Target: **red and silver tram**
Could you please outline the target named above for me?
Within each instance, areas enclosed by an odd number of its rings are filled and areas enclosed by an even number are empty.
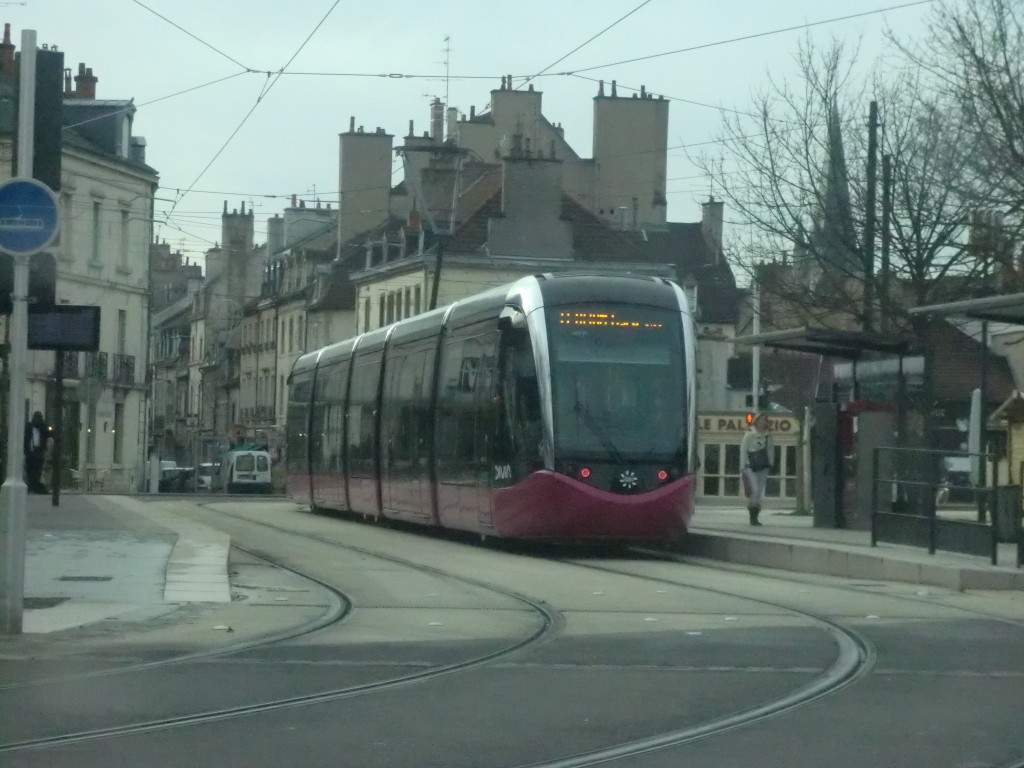
[[[684,534],[694,507],[695,419],[695,333],[687,298],[677,284],[657,278],[543,275],[527,278],[301,356],[292,369],[287,425],[287,488],[292,499],[318,507],[513,538],[579,540],[594,539],[663,540]]]

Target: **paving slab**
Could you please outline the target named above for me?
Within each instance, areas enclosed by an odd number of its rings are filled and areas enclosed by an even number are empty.
[[[161,504],[148,504],[139,499],[94,495],[65,494],[55,508],[49,496],[29,496],[27,510],[24,633],[46,633],[113,619],[134,620],[167,614],[187,602],[229,603],[231,599],[228,575],[229,536],[205,526],[181,518]]]

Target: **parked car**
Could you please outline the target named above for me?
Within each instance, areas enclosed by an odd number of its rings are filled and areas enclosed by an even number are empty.
[[[158,492],[168,492],[176,490],[175,486],[179,474],[176,462],[172,460],[160,460],[160,471],[158,487]]]
[[[270,493],[272,489],[271,466],[271,457],[267,451],[257,450],[242,450],[232,452],[223,458],[220,468],[221,486],[229,493]]]
[[[211,492],[217,490],[221,487],[220,482],[220,462],[205,462],[200,464],[198,470],[196,487],[197,491]]]

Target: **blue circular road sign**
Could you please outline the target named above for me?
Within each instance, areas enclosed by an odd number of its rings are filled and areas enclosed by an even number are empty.
[[[55,195],[45,184],[31,178],[14,178],[0,185],[0,249],[13,255],[33,255],[52,243],[58,232],[58,202]]]

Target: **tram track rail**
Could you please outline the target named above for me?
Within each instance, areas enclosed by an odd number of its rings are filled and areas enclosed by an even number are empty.
[[[598,566],[570,559],[558,558],[559,563],[632,578],[647,582],[696,590],[773,607],[804,618],[823,629],[838,647],[836,659],[831,666],[809,683],[785,695],[706,722],[556,759],[525,764],[516,768],[580,768],[611,763],[681,746],[698,740],[715,736],[785,714],[839,692],[869,674],[875,663],[876,653],[870,641],[858,632],[820,615],[794,608],[783,604],[707,587],[698,587],[679,581],[635,573],[624,569]]]
[[[842,691],[870,673],[875,663],[875,650],[870,641],[855,630],[824,616],[773,601],[632,571],[627,567],[602,566],[571,558],[548,558],[564,564],[659,584],[690,589],[768,606],[805,618],[819,627],[833,640],[837,649],[835,661],[812,681],[785,695],[709,721],[566,756],[525,764],[520,768],[574,768],[608,764],[684,745],[777,717]],[[395,678],[323,692],[133,724],[0,745],[0,753],[60,746],[84,741],[130,735],[220,721],[284,709],[322,704],[371,693],[388,691],[489,665],[553,639],[563,622],[561,614],[542,601],[491,584],[371,549],[348,544],[333,537],[295,530],[220,509],[216,513],[249,524],[339,548],[513,597],[530,605],[545,617],[537,631],[513,644],[483,656]],[[632,550],[649,559],[694,564],[669,552],[640,549]],[[1020,622],[959,606],[948,606],[964,613],[1021,626]],[[926,604],[935,603],[906,595],[885,595],[890,599]],[[836,584],[835,589],[865,594],[877,593]],[[1000,768],[1024,768],[1024,759],[1005,764]],[[238,651],[222,649],[218,656]]]
[[[373,693],[390,691],[494,664],[552,639],[565,624],[561,614],[542,601],[477,580],[455,575],[441,569],[306,533],[301,532],[221,511],[224,516],[330,546],[337,547],[443,578],[478,587],[520,602],[539,617],[538,626],[533,632],[499,649],[463,660],[377,681],[295,696],[125,724],[91,729],[0,744],[0,754],[65,746],[86,742],[218,722],[246,716],[333,702]],[[292,632],[289,638],[279,637],[212,652],[205,652],[121,668],[120,672],[135,671],[191,661],[201,661],[299,637]],[[324,586],[340,595],[336,589],[300,570],[258,551],[243,548],[233,544],[235,548],[273,563]],[[53,682],[90,676],[86,673],[82,675],[48,678]],[[103,670],[92,674],[114,674],[117,670]],[[344,616],[359,607],[349,604]],[[309,629],[304,635],[318,630]]]
[[[351,601],[343,592],[318,579],[277,561],[270,556],[233,545],[235,549],[274,567],[287,571],[322,588],[330,601],[326,611],[322,615],[300,625],[214,649],[193,652],[150,661],[133,663],[82,672],[64,674],[29,680],[0,684],[0,693],[19,689],[140,672],[193,662],[209,660],[266,647],[310,635],[345,620],[351,612]]]

